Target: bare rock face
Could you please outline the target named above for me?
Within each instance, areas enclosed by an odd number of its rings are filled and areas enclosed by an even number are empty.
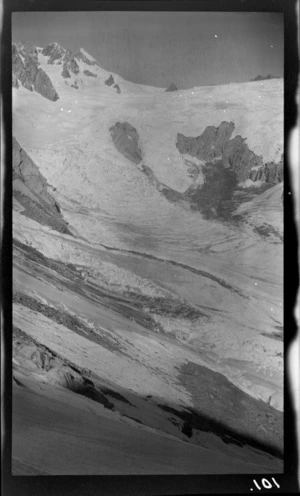
[[[178,91],[178,90],[177,86],[173,83],[171,83],[167,89],[164,91],[169,92]]]
[[[181,154],[188,154],[201,160],[206,163],[212,162],[217,159],[222,161],[224,167],[228,168],[236,174],[238,182],[242,182],[250,178],[252,181],[262,180],[268,183],[274,183],[282,181],[283,171],[283,165],[282,161],[277,164],[273,163],[263,164],[263,157],[257,155],[250,150],[244,139],[240,136],[236,136],[232,139],[230,139],[234,129],[234,123],[223,121],[218,128],[211,126],[207,127],[203,133],[197,137],[187,137],[178,133],[176,146]]]
[[[258,168],[253,169],[250,171],[249,178],[254,182],[259,180],[264,182],[273,184],[277,184],[283,181],[283,154],[281,160],[277,163],[273,162],[269,162]]]
[[[66,78],[70,78],[71,76],[69,71],[65,65],[63,67],[62,74],[61,72],[62,77]]]
[[[24,214],[43,225],[48,225],[52,228],[60,232],[71,234],[68,227],[61,214],[60,208],[57,202],[47,190],[48,185],[46,180],[40,172],[38,168],[15,138],[13,138],[13,196],[24,209]]]
[[[176,146],[180,153],[184,154],[188,154],[205,162],[212,161],[212,160],[221,156],[223,151],[229,140],[234,128],[234,123],[222,122],[218,128],[211,126],[206,128],[202,135],[194,138],[192,137],[186,137],[181,134],[177,134],[177,141]]]
[[[255,153],[250,150],[244,140],[240,136],[236,136],[236,137],[229,141],[226,148],[225,148],[222,156],[224,163],[224,165],[230,167],[236,174],[239,182],[247,180],[249,177],[250,172],[253,167],[261,167],[263,164],[263,160],[261,156],[257,156]]]
[[[60,61],[61,58],[65,56],[66,52],[67,51],[63,48],[57,43],[53,43],[44,48],[41,53],[46,56],[50,56],[49,57],[47,64],[53,64],[58,61]]]
[[[121,92],[121,90],[118,84],[114,84],[114,86],[113,86],[116,90],[119,95]]]
[[[139,164],[142,160],[142,156],[141,151],[138,144],[139,140],[139,137],[136,129],[127,122],[122,123],[118,122],[110,128],[110,132],[114,143],[118,151],[135,164]]]
[[[38,63],[37,59],[38,53],[35,47],[17,44],[13,44],[12,53],[13,86],[17,88],[18,81],[27,89],[31,91],[35,90],[43,96],[52,101],[56,101],[59,97],[49,77],[42,69],[38,67]]]
[[[112,75],[109,76],[109,77],[105,82],[106,85],[109,86],[113,85],[114,83],[114,79]]]
[[[79,74],[80,71],[79,66],[74,56],[71,55],[73,54],[68,54],[64,57],[63,70],[70,72],[69,71],[76,75]]]
[[[34,85],[34,89],[39,93],[50,100],[55,101],[59,98],[52,84],[50,79],[46,73],[41,69],[40,68],[36,75]]]

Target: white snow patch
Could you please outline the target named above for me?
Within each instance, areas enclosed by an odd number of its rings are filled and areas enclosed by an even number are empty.
[[[92,57],[89,53],[82,48],[80,48],[80,52],[88,59],[93,62],[96,62],[96,59]]]
[[[262,186],[263,182],[264,181],[259,180],[257,181],[253,181],[250,179],[245,180],[247,181],[241,182],[240,182],[238,186],[243,188],[254,187],[258,187]]]

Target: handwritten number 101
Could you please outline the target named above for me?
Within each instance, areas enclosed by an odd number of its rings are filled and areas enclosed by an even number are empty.
[[[271,489],[272,487],[272,483],[268,480],[265,478],[264,477],[261,481],[262,485],[265,489]],[[253,479],[253,481],[255,485],[258,490],[261,490],[261,488],[255,479]],[[273,477],[272,476],[272,480],[276,487],[278,488],[280,487],[279,485]]]

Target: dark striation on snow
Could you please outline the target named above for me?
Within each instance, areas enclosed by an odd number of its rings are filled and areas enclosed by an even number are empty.
[[[88,70],[84,70],[83,73],[88,76],[91,77],[97,77],[97,75]]]
[[[136,164],[140,163],[142,159],[142,155],[141,151],[139,147],[139,137],[137,132],[135,128],[127,122],[118,122],[109,129],[115,146],[120,153],[130,160]]]
[[[21,213],[44,225],[47,225],[59,232],[71,234],[69,230],[68,225],[61,215],[60,208],[57,202],[47,191],[47,182],[40,172],[38,168],[25,151],[19,144],[15,138],[13,138],[13,196],[24,209]]]
[[[38,52],[36,48],[29,45],[24,45],[20,44],[12,44],[12,62],[13,86],[17,88],[19,87],[19,83],[30,91],[34,90],[50,100],[54,101],[58,100],[59,97],[48,75],[40,68],[37,60]]]
[[[114,79],[112,75],[111,74],[107,80],[105,80],[105,84],[108,86],[114,85],[115,81],[114,83]]]
[[[167,89],[164,91],[169,92],[178,91],[178,90],[177,86],[173,83],[171,83]]]

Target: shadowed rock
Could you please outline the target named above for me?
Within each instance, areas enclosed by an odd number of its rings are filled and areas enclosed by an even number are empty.
[[[114,79],[112,75],[111,74],[107,80],[105,80],[105,84],[108,86],[110,86],[114,84]]]
[[[252,82],[264,80],[268,80],[276,78],[276,76],[271,75],[273,74],[269,74],[266,76],[259,75],[254,78],[250,80]]]
[[[114,84],[114,86],[113,86],[116,90],[119,95],[121,92],[121,90],[118,84]]]
[[[69,71],[65,65],[63,67],[62,74],[61,72],[62,77],[66,78],[70,78],[71,76]]]
[[[257,155],[249,149],[245,139],[238,135],[231,139],[230,138],[233,132],[235,125],[231,122],[223,121],[219,127],[211,126],[207,127],[203,133],[197,137],[187,137],[181,134],[177,134],[177,139],[176,146],[181,154],[188,154],[206,163],[211,162],[217,159],[222,161],[225,168],[229,168],[235,172],[238,182],[244,181],[250,178],[254,181],[260,179],[266,182],[271,183],[281,182],[283,173],[283,166],[282,159],[277,165],[273,162],[263,164],[263,157]]]
[[[24,209],[23,213],[38,222],[44,225],[48,225],[59,232],[71,234],[67,224],[62,217],[58,203],[47,190],[48,185],[46,180],[39,171],[39,169],[19,144],[15,138],[13,138],[13,196]]]
[[[250,170],[249,178],[253,181],[259,181],[257,180],[263,181],[267,183],[277,184],[283,181],[283,153],[279,162],[275,163],[274,161],[266,163],[265,165],[257,169]]]
[[[93,73],[88,70],[84,70],[83,73],[88,76],[93,77],[97,77],[97,75]]]
[[[142,159],[141,151],[138,145],[139,137],[136,129],[127,122],[122,123],[118,122],[110,128],[110,132],[114,143],[117,150],[121,153],[127,158],[136,164],[140,163]]]
[[[218,128],[212,126],[208,126],[203,133],[203,134],[197,137],[186,137],[181,134],[177,134],[177,141],[176,146],[181,154],[188,154],[201,160],[201,161],[208,162],[221,156],[225,148],[234,129],[234,124],[223,121]]]
[[[66,54],[66,50],[63,48],[57,43],[53,43],[44,48],[41,53],[45,56],[49,56],[48,62],[46,63],[51,64],[52,64],[60,59]]]
[[[56,101],[59,97],[48,75],[42,69],[38,67],[37,56],[37,50],[34,48],[13,44],[12,49],[12,60],[13,82],[13,86],[18,87],[16,84],[17,79],[27,90],[33,91],[33,89],[49,100]]]
[[[65,58],[63,66],[63,69],[65,69],[77,75],[80,71],[79,66],[77,62],[72,54],[68,54]]]
[[[167,89],[164,91],[169,92],[178,91],[178,90],[177,86],[173,83],[171,83]]]

